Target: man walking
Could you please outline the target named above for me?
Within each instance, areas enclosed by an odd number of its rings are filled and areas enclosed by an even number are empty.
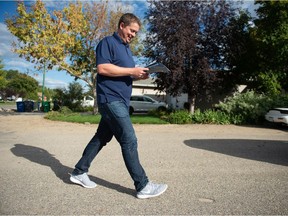
[[[96,49],[97,81],[97,96],[98,108],[101,115],[101,119],[96,133],[86,147],[80,160],[75,166],[75,168],[71,175],[70,180],[74,183],[79,184],[87,188],[92,188],[96,187],[96,183],[90,180],[87,174],[89,168],[92,161],[104,146],[115,136],[121,147],[123,158],[127,169],[133,181],[137,193],[137,197],[141,199],[155,197],[160,195],[165,192],[168,186],[165,184],[158,184],[150,182],[139,160],[137,146],[137,140],[134,129],[129,116],[129,106],[132,89],[132,85],[133,79],[147,79],[149,75],[145,72],[148,68],[135,67],[135,63],[133,59],[129,44],[139,31],[141,26],[141,21],[134,14],[126,13],[120,19],[118,25],[118,30],[111,36],[105,37],[98,45]]]

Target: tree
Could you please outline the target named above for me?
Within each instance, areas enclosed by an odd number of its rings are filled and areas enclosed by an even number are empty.
[[[63,106],[65,106],[74,111],[78,111],[81,110],[82,106],[81,104],[84,96],[83,92],[83,88],[80,84],[76,82],[72,82],[71,84],[70,82],[67,89],[55,89],[54,92],[54,106],[53,110],[57,110]]]
[[[250,80],[254,80],[257,75],[258,67],[259,63],[256,51],[257,45],[254,35],[255,35],[255,30],[252,24],[252,18],[247,11],[239,11],[239,16],[231,18],[229,25],[229,29],[230,29],[228,37],[227,44],[225,47],[225,57],[227,65],[226,68],[229,68],[229,73],[224,73],[224,83],[221,85],[228,85],[228,87],[234,86],[238,84],[244,84],[250,87],[248,88],[253,88],[253,85]]]
[[[31,99],[37,99],[38,82],[33,78],[26,74],[19,73],[18,71],[12,70],[8,70],[6,75],[6,80],[7,84],[5,90],[5,94],[6,96],[10,96],[14,95],[17,97],[21,97]]]
[[[4,66],[2,63],[2,59],[0,59],[0,96],[5,96],[5,90],[7,85],[6,74],[7,74],[5,70],[3,70]]]
[[[257,12],[258,17],[255,21],[255,38],[257,42],[257,55],[259,59],[259,68],[258,72],[259,76],[256,78],[260,86],[260,90],[270,93],[279,93],[283,89],[288,91],[288,67],[287,63],[288,55],[288,5],[287,1],[256,1],[255,3],[259,5],[259,7],[256,12]],[[275,87],[270,90],[272,86]]]
[[[190,112],[194,112],[196,98],[200,95],[212,92],[216,85],[219,85],[219,72],[226,73],[231,70],[230,66],[229,57],[231,53],[227,53],[230,49],[229,45],[233,44],[229,42],[232,26],[229,25],[232,19],[236,17],[236,12],[229,2],[223,1],[180,1],[152,1],[146,16],[149,23],[148,34],[146,42],[147,48],[145,56],[151,59],[162,62],[168,66],[172,73],[169,75],[159,75],[155,82],[161,91],[165,91],[174,96],[181,93],[188,93],[188,101],[190,105]]]
[[[116,11],[112,11],[108,10],[108,1],[104,2],[97,2],[87,3],[83,6],[81,2],[71,3],[61,11],[55,11],[51,14],[46,10],[43,1],[37,0],[29,12],[24,3],[19,3],[17,10],[18,15],[6,20],[9,31],[18,38],[18,43],[14,43],[15,51],[22,57],[29,61],[35,63],[40,69],[47,65],[47,69],[51,69],[55,66],[73,76],[75,80],[80,79],[86,82],[89,87],[93,90],[94,97],[96,98],[96,61],[95,50],[96,46],[101,39],[111,33],[112,29],[109,27],[114,25],[116,30],[117,19],[123,10],[120,6]],[[96,103],[94,112],[96,112]],[[109,12],[112,15],[109,17]]]

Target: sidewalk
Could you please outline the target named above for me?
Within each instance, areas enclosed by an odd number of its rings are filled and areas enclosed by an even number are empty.
[[[99,185],[93,189],[87,189],[69,182],[69,175],[87,143],[96,131],[96,125],[89,125],[50,121],[43,119],[43,115],[0,115],[0,182],[0,215],[30,214],[55,215],[112,215],[182,215],[186,214],[195,215],[244,215],[288,215],[288,131],[277,129],[219,125],[135,125],[135,130],[138,138],[140,160],[151,181],[167,183],[169,187],[163,195],[152,199],[140,200],[136,198],[133,184],[125,167],[121,154],[121,150],[115,138],[105,147],[94,161],[89,172],[91,179]]]

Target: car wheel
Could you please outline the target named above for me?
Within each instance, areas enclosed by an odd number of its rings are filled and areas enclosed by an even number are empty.
[[[166,107],[160,106],[160,108],[159,106],[157,110],[160,111],[166,111]]]
[[[130,106],[129,109],[129,114],[132,115],[134,111],[133,107]]]

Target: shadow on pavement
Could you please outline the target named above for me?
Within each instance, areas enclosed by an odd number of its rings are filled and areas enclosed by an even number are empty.
[[[73,168],[63,165],[54,155],[50,154],[47,150],[40,148],[32,146],[21,144],[15,144],[11,151],[14,155],[18,157],[22,157],[30,161],[41,165],[50,167],[57,177],[67,184],[74,184],[70,182],[68,173],[72,173],[73,169]],[[129,194],[134,196],[135,194],[135,190],[121,186],[122,185],[112,183],[100,178],[89,175],[91,180],[96,182],[97,184],[107,188],[115,190],[121,193]]]
[[[185,140],[184,143],[188,146],[194,148],[206,150],[223,154],[241,158],[265,162],[279,165],[288,166],[288,141],[259,140],[231,139],[193,139],[189,140]]]

